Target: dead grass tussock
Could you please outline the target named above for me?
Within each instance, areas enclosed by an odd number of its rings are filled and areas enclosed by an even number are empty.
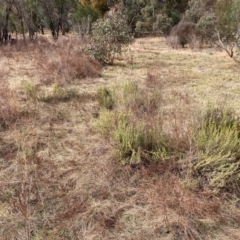
[[[54,83],[66,83],[67,81],[89,77],[97,77],[102,67],[98,62],[88,57],[83,51],[82,43],[77,38],[65,38],[55,41],[47,38],[39,37],[39,40],[25,44],[19,40],[16,45],[10,46],[3,46],[1,50],[4,52],[3,64],[11,70],[11,74],[8,70],[10,85],[14,87],[19,84],[22,80],[26,80],[26,81],[34,79],[37,84],[41,83],[46,85]]]
[[[52,82],[62,83],[76,79],[87,78],[85,77],[90,77],[90,78],[99,76],[99,73],[102,67],[100,63],[92,59],[84,53],[80,42],[75,39],[66,39],[61,41],[53,43],[49,43],[47,50],[47,52],[45,48],[41,57],[37,59],[37,64],[40,68],[41,72],[45,71],[45,75],[41,77],[41,82],[45,84],[54,83]],[[40,44],[40,49],[44,48]],[[52,75],[50,80],[49,75]]]
[[[16,91],[9,88],[7,83],[3,83],[0,88],[0,96],[1,94],[0,101],[0,127],[2,130],[10,126],[10,124],[17,121],[21,114],[21,107],[19,101],[18,103],[17,95]]]
[[[51,73],[56,74],[55,78],[55,82],[59,81],[60,79],[69,81],[73,79],[78,79],[88,77],[95,77],[99,75],[99,71],[101,68],[100,64],[93,60],[92,60],[80,50],[80,51],[67,50],[63,49],[55,59],[51,60],[49,60],[47,64],[45,62],[41,64],[43,69],[47,72],[53,74]]]

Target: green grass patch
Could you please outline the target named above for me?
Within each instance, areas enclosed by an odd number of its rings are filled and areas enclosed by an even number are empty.
[[[97,98],[99,102],[100,106],[101,107],[111,110],[113,109],[114,105],[114,101],[113,92],[109,89],[105,87],[102,87],[98,89],[97,94]]]
[[[57,84],[53,84],[52,87],[43,89],[39,88],[31,83],[27,82],[23,82],[22,87],[23,92],[24,92],[27,97],[33,100],[37,100],[41,102],[49,103],[66,102],[70,101],[74,99],[78,99],[80,98],[80,94],[74,89],[66,89],[62,87]]]

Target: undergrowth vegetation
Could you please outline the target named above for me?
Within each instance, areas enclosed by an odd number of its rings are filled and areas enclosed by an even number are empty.
[[[178,161],[180,166],[182,160],[188,156],[190,151],[194,152],[187,171],[191,171],[193,179],[197,177],[201,186],[207,186],[217,191],[221,190],[232,191],[239,189],[239,178],[240,164],[239,160],[240,138],[240,124],[239,119],[234,111],[229,109],[208,108],[201,118],[197,116],[197,112],[192,112],[191,121],[185,117],[185,126],[180,125],[184,120],[178,117],[173,121],[169,120],[170,109],[165,108],[163,102],[168,101],[167,97],[159,90],[140,89],[135,83],[129,83],[114,89],[114,99],[111,98],[111,102],[115,102],[116,107],[113,109],[109,108],[109,104],[103,104],[103,102],[108,102],[111,90],[105,89],[108,94],[102,95],[104,99],[100,99],[100,104],[106,108],[101,111],[99,120],[97,124],[97,129],[106,136],[111,137],[115,142],[117,147],[118,157],[121,163],[133,165],[140,164],[146,165],[147,164],[162,161]],[[179,116],[181,110],[177,109],[174,114]],[[188,135],[185,134],[184,128],[187,128]],[[187,142],[192,142],[190,146]]]
[[[239,171],[240,173],[240,123],[239,116],[238,118],[232,109],[217,109],[219,108],[211,109],[210,107],[204,115],[196,132],[194,140],[197,150],[197,161],[192,165],[195,173],[199,174],[202,179],[204,185],[208,184],[215,189],[230,191],[238,191],[239,187],[240,179]]]
[[[15,74],[16,78],[24,72],[28,79],[31,78],[31,81],[37,82],[38,84],[49,85],[56,83],[61,85],[81,79],[99,77],[102,67],[99,61],[93,59],[84,53],[83,49],[85,45],[85,41],[75,37],[67,37],[55,42],[48,38],[39,36],[36,42],[26,44],[20,40],[13,46],[5,45],[0,48],[3,54],[3,60],[1,70],[2,79],[7,77],[10,71],[10,67],[14,66],[11,70],[11,74]]]
[[[98,129],[107,136],[112,136],[118,146],[120,161],[125,164],[136,164],[141,163],[145,164],[149,162],[154,161],[161,157],[165,159],[169,158],[171,154],[169,150],[170,148],[170,142],[165,141],[166,136],[163,130],[163,123],[160,110],[160,105],[161,93],[157,94],[149,93],[140,89],[135,83],[129,83],[122,86],[122,91],[114,91],[115,98],[111,101],[115,102],[116,107],[111,111],[107,104],[100,114],[100,120],[97,124]],[[108,94],[105,98],[105,103],[108,99]],[[102,99],[100,103],[102,106]],[[106,91],[110,92],[112,91],[108,90]]]
[[[197,69],[189,66],[185,72],[186,64],[194,58],[188,50],[177,52],[162,45],[164,41],[160,40],[160,46],[166,49],[153,54],[148,51],[149,40],[144,40],[148,45],[132,50],[131,56],[125,55],[115,59],[115,64],[104,68],[100,75],[101,65],[94,61],[85,59],[78,44],[81,40],[62,38],[55,42],[39,38],[38,45],[16,46],[2,46],[1,69],[11,70],[6,74],[2,72],[0,96],[0,239],[7,240],[68,240],[90,240],[105,239],[130,240],[134,239],[208,240],[213,239],[230,240],[239,238],[240,209],[239,204],[239,114],[235,109],[208,107],[202,103],[202,98],[208,95],[196,95],[201,81],[205,76],[205,71],[202,77]],[[213,66],[205,62],[216,58],[214,54],[194,53],[195,59],[205,68]],[[221,90],[222,79],[217,75],[217,83],[210,81],[214,90]],[[223,65],[222,57],[217,63],[225,66],[225,71],[236,71],[235,66]],[[228,72],[233,80],[226,81],[230,89],[236,77]],[[188,82],[192,85],[199,84],[190,95]],[[73,69],[80,64],[82,65],[78,73]],[[213,73],[222,75],[221,68]],[[234,84],[234,92],[240,90]]]
[[[105,88],[102,87],[98,89],[97,94],[98,99],[100,106],[107,109],[112,110],[114,106],[114,101],[113,94],[110,90],[105,87]]]

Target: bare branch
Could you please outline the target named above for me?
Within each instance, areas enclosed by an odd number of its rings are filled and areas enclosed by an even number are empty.
[[[235,42],[231,44],[233,45],[229,48],[231,49],[229,50],[226,45],[225,46],[221,38],[220,37],[220,32],[216,29],[215,29],[217,33],[219,44],[220,42],[220,46],[218,43],[217,45],[222,48],[222,49],[226,51],[230,58],[233,58],[234,54],[233,49],[235,46]]]

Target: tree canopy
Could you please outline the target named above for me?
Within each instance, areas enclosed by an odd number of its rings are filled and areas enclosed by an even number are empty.
[[[144,0],[50,0],[0,0],[0,43],[8,42],[12,38],[21,34],[25,40],[28,36],[32,41],[38,32],[43,33],[45,28],[49,29],[54,38],[58,38],[60,33],[65,34],[77,25],[79,30],[83,34],[89,34],[91,30],[91,24],[99,18],[104,18],[105,13],[112,7],[118,6],[122,12],[132,33],[139,32],[160,33],[158,34],[168,35],[173,26],[179,23],[182,18],[185,18],[196,25],[197,33],[206,38],[210,38],[214,33],[216,29],[220,32],[220,37],[230,40],[237,37],[238,33],[240,18],[240,0]]]

